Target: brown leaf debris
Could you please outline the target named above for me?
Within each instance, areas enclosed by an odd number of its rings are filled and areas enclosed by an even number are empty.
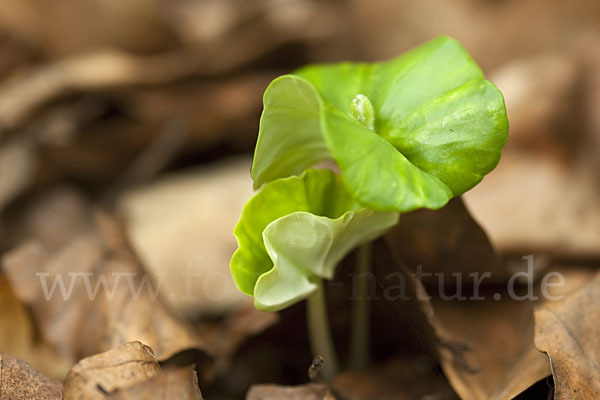
[[[536,326],[535,335],[535,343],[538,349],[546,353],[550,359],[555,385],[555,400],[572,399],[593,399],[600,398],[600,307],[600,274],[596,274],[595,278],[586,286],[560,301],[548,302],[535,311]]]
[[[20,360],[16,359],[9,354],[4,352],[0,352],[0,399],[7,400],[61,400],[63,396],[62,384],[55,380],[46,377],[42,374],[34,369],[28,364]]]

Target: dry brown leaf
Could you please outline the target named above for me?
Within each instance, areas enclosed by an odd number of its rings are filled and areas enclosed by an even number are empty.
[[[122,345],[118,348],[83,359],[76,364],[70,371],[64,383],[65,400],[78,399],[105,399],[107,394],[119,389],[124,389],[145,381],[161,374],[160,367],[151,348],[139,342],[131,342]]]
[[[447,379],[461,399],[470,400],[501,400],[514,397],[539,380],[550,374],[546,357],[535,348],[533,341],[533,314],[531,305],[526,301],[494,300],[492,290],[481,288],[479,294],[487,300],[447,301],[433,295],[429,300],[427,290],[416,278],[414,274],[401,265],[396,265],[396,271],[402,273],[408,289],[404,298],[395,307],[397,311],[395,317],[392,309],[388,308],[389,319],[387,327],[391,326],[393,319],[406,318],[410,320],[409,329],[414,330],[422,346],[429,344],[433,345]],[[456,293],[455,286],[447,286],[444,295],[449,296]],[[395,279],[391,286],[383,287],[384,293],[399,282]],[[403,309],[410,304],[413,309]],[[463,295],[472,296],[465,291]]]
[[[0,274],[0,349],[8,352],[15,357],[28,363],[34,368],[48,376],[57,379],[63,379],[70,367],[68,363],[57,355],[55,350],[47,343],[36,338],[30,314],[24,305],[20,303],[13,293],[7,280],[4,276]]]
[[[9,353],[0,352],[0,399],[13,400],[63,400],[63,387],[60,382],[46,377],[26,363],[13,357]]]
[[[493,244],[503,251],[517,251],[528,248],[529,253],[543,251],[571,256],[598,255],[598,244],[600,240],[600,195],[597,190],[597,180],[588,169],[565,163],[546,154],[506,152],[503,156],[498,167],[487,176],[483,182],[464,195],[465,200],[474,217],[479,221],[488,233]]]
[[[326,385],[318,384],[311,384],[289,387],[268,384],[262,385],[253,385],[250,389],[245,400],[335,400],[335,398],[329,391]]]
[[[73,363],[82,357],[102,352],[128,342],[138,340],[148,344],[154,348],[159,359],[163,360],[181,351],[192,348],[201,349],[201,343],[187,324],[170,315],[159,299],[157,291],[161,288],[145,274],[134,255],[127,246],[126,240],[116,222],[106,215],[101,213],[96,215],[95,222],[78,231],[70,232],[74,235],[53,251],[38,242],[26,244],[5,255],[4,260],[4,270],[17,297],[31,307],[42,336],[57,348],[61,356]],[[56,279],[62,279],[64,286],[56,285],[54,293],[50,294]],[[92,220],[92,213],[88,210],[87,221]],[[45,203],[42,207],[53,207]]]
[[[37,243],[26,244],[9,253],[4,256],[4,271],[9,280],[14,291],[19,299],[32,308],[34,317],[44,339],[56,347],[60,355],[72,365],[81,357],[87,355],[79,352],[79,337],[84,320],[89,313],[90,301],[85,298],[85,286],[75,287],[69,300],[65,300],[59,293],[54,293],[48,302],[45,297],[40,279],[35,273],[49,274],[50,282],[57,277],[68,272],[60,270],[61,266],[71,268],[75,267],[79,273],[86,273],[91,272],[100,259],[100,251],[92,237],[82,237],[62,249],[54,257],[50,257],[41,245]],[[48,267],[43,266],[48,261]],[[68,282],[64,287],[69,288]],[[92,350],[90,354],[97,352]]]
[[[409,214],[410,220],[401,219],[400,226],[385,238],[396,259],[403,261],[407,258],[412,263],[411,270],[416,266],[423,265],[423,271],[440,274],[418,281],[414,274],[402,265],[398,266],[412,286],[413,294],[419,301],[418,305],[433,330],[433,336],[442,367],[454,389],[461,398],[469,400],[488,399],[498,400],[513,397],[550,373],[545,357],[535,347],[533,341],[533,310],[531,304],[525,301],[513,301],[508,298],[506,290],[494,290],[505,284],[510,274],[489,243],[485,234],[458,200],[454,200],[444,209],[433,212],[420,212]],[[492,277],[481,280],[478,295],[486,300],[469,299],[475,295],[472,289],[474,280],[469,274],[480,273],[474,277],[478,279],[489,272]],[[442,300],[458,293],[458,289],[465,300]],[[457,281],[456,273],[461,274],[461,283]],[[427,289],[434,298],[428,299]]]
[[[555,386],[555,399],[559,400],[574,399],[593,399],[600,398],[600,307],[600,273],[597,273],[589,284],[559,301],[548,301],[535,311],[535,343],[538,349],[546,353],[550,359]]]
[[[198,385],[198,379],[193,367],[177,368],[165,368],[160,375],[151,378],[143,382],[125,389],[118,389],[112,393],[107,398],[115,400],[128,400],[132,399],[159,400],[166,399],[189,400],[202,400],[203,398]]]
[[[547,274],[558,273],[564,277],[564,284],[555,286],[551,285],[547,286],[548,298],[540,295],[539,300],[536,304],[536,308],[542,307],[547,302],[553,303],[559,298],[563,298],[577,292],[593,280],[597,272],[596,267],[586,267],[578,265],[552,265],[544,271]]]
[[[438,336],[438,348],[443,369],[452,385],[461,398],[467,400],[489,399],[494,400],[511,399],[550,373],[547,358],[535,348],[533,340],[533,312],[531,302],[512,300],[504,292],[501,300],[494,300],[492,292],[482,293],[487,299],[483,301],[452,301],[434,300],[432,304],[435,314],[431,321]]]
[[[445,207],[439,210],[428,210],[424,209],[411,212],[402,215],[399,224],[386,233],[385,238],[396,257],[402,260],[412,272],[420,265],[423,272],[436,273],[443,273],[450,277],[452,273],[463,273],[463,279],[470,279],[467,274],[475,272],[490,272],[491,276],[486,282],[503,282],[508,278],[509,273],[490,244],[486,234],[472,217],[460,198],[454,198]],[[428,283],[428,278],[424,277],[423,282]],[[437,282],[437,278],[432,279]]]
[[[173,309],[189,314],[219,315],[240,306],[251,299],[240,292],[234,285],[229,273],[229,261],[237,245],[231,233],[246,201],[252,195],[251,182],[249,174],[250,160],[243,158],[221,163],[210,168],[171,175],[146,186],[140,187],[126,193],[120,201],[120,206],[132,244],[143,263],[154,278],[164,275],[163,290],[170,295],[165,299]]]

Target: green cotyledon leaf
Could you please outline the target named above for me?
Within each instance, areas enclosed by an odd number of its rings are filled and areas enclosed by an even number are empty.
[[[360,203],[373,209],[405,212],[422,207],[436,209],[471,188],[496,166],[507,138],[508,125],[503,96],[494,85],[485,79],[480,69],[457,41],[447,37],[439,37],[393,60],[379,63],[345,63],[309,66],[274,80],[266,90],[258,140],[251,173],[256,187],[276,178],[297,174],[320,160],[332,158],[338,165],[348,190]]]
[[[273,311],[284,308],[310,295],[316,288],[315,282],[319,279],[332,279],[336,264],[356,245],[374,239],[398,221],[398,212],[379,212],[364,208],[346,190],[339,176],[331,171],[308,169],[300,177],[294,176],[270,182],[248,201],[234,230],[239,245],[231,260],[231,270],[234,281],[240,290],[254,297],[256,309]]]

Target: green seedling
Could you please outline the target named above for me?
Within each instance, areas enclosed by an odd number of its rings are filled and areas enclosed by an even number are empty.
[[[239,246],[231,261],[231,270],[236,285],[244,292],[253,296],[256,308],[273,312],[304,299],[308,300],[309,331],[314,350],[325,357],[325,373],[330,377],[335,371],[335,357],[328,331],[321,280],[333,278],[336,264],[353,248],[362,244],[358,259],[358,272],[369,273],[369,242],[397,223],[399,214],[419,208],[437,209],[474,186],[497,165],[507,137],[508,125],[503,97],[494,85],[485,79],[482,72],[459,43],[449,37],[439,37],[386,63],[345,63],[309,66],[274,80],[264,92],[264,106],[251,173],[256,189],[263,187],[246,205],[235,231]],[[351,353],[357,367],[365,364],[368,334],[368,311],[365,293],[361,293],[363,300],[355,303]],[[316,162],[331,159],[339,166],[340,176],[326,170],[310,170]]]
[[[399,213],[374,211],[361,205],[346,191],[340,176],[328,170],[315,170],[309,169],[300,177],[293,176],[268,183],[245,206],[234,232],[238,242],[238,249],[232,257],[231,270],[235,283],[243,292],[254,296],[254,304],[257,309],[268,311],[278,311],[308,297],[308,324],[313,349],[327,360],[326,371],[335,370],[337,362],[329,332],[322,286],[322,279],[332,279],[338,262],[353,248],[360,244],[371,241],[397,222]]]
[[[423,207],[437,209],[472,187],[497,165],[507,134],[508,125],[503,97],[494,85],[485,79],[482,72],[459,43],[447,37],[440,37],[391,61],[371,64],[351,63],[309,66],[274,80],[266,90],[258,140],[251,172],[256,188],[271,180],[300,173],[323,159],[333,159],[341,170],[347,189],[361,203],[373,209],[404,212]]]

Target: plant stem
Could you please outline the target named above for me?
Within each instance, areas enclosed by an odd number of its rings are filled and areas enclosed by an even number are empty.
[[[350,368],[358,370],[362,370],[367,368],[369,363],[370,337],[370,317],[369,300],[370,278],[371,268],[370,264],[371,254],[371,243],[366,243],[358,247],[358,252],[356,266],[356,289],[357,298],[354,299],[352,313],[352,317],[350,337]]]
[[[338,372],[339,366],[335,349],[331,335],[328,318],[323,282],[320,279],[316,292],[307,299],[307,320],[311,349],[314,355],[319,355],[323,357],[325,361],[321,370],[324,381],[331,381]]]

